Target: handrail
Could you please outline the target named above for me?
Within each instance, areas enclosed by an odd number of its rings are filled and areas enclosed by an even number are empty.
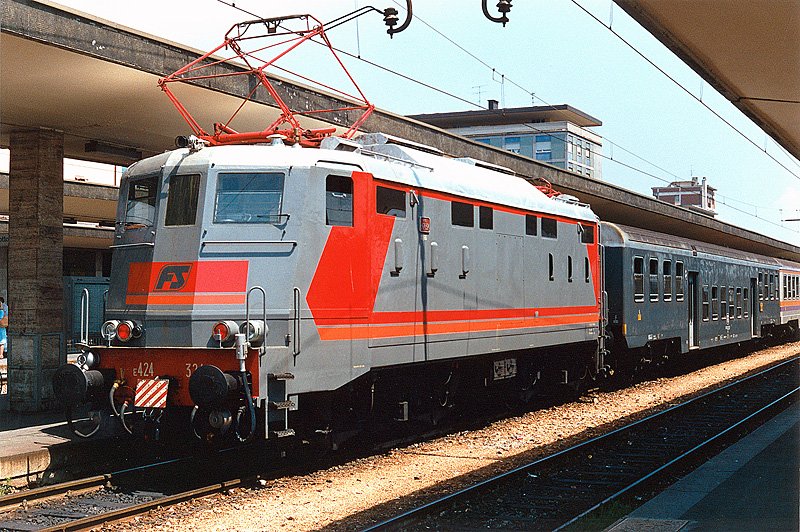
[[[301,293],[300,289],[297,287],[293,288],[294,309],[293,332],[293,355],[295,356],[299,355],[301,348]]]
[[[154,243],[150,242],[141,242],[141,243],[119,244],[114,244],[108,247],[116,249],[121,248],[138,247],[142,246],[149,247],[154,247]]]
[[[81,295],[80,322],[80,341],[84,344],[88,344],[89,326],[89,300],[90,296],[88,288],[83,288]]]
[[[264,331],[266,337],[267,318],[266,320],[267,312],[266,297],[266,293],[262,286],[257,285],[250,288],[247,293],[246,298],[246,309],[245,332],[245,338],[249,334],[250,322],[250,310],[249,299],[252,292],[257,290],[261,292],[262,297],[263,309],[262,308],[263,313],[262,317],[263,321]],[[249,338],[248,341],[249,344]]]
[[[273,245],[282,244],[290,244],[294,247],[298,246],[298,242],[294,240],[209,240],[200,242],[202,247],[208,244],[275,244]]]

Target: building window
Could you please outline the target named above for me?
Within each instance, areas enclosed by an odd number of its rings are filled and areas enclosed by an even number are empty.
[[[649,261],[649,298],[651,302],[655,302],[659,300],[659,295],[658,262],[659,262],[657,258],[651,258]]]
[[[634,257],[633,262],[634,297],[634,302],[644,302],[644,282],[643,277],[644,261],[643,257]]]
[[[525,215],[525,229],[526,235],[530,235],[534,236],[537,235],[538,218],[533,215]]]
[[[168,178],[169,195],[167,205],[165,221],[165,226],[187,226],[196,224],[196,218],[200,180],[200,174],[195,174],[191,175],[174,175]]]
[[[402,218],[406,218],[406,191],[378,186],[376,188],[376,213]]]
[[[353,183],[351,177],[332,175],[326,177],[326,224],[333,226],[353,226]]]
[[[712,320],[718,320],[719,316],[719,290],[718,286],[711,286],[711,303],[712,301],[711,316]]]
[[[504,149],[510,152],[515,153],[520,153],[520,137],[504,137]]]
[[[684,301],[684,286],[683,282],[684,272],[684,264],[680,261],[676,261],[675,266],[675,297],[676,301]]]
[[[709,321],[709,285],[702,285],[702,321]]]
[[[474,209],[473,205],[465,203],[452,201],[451,204],[451,220],[453,225],[468,227],[474,227]]]
[[[541,161],[547,161],[552,160],[552,151],[550,150],[538,150],[538,148],[535,154],[535,159]]]
[[[672,281],[673,279],[672,274],[671,261],[663,261],[663,272],[664,292],[663,297],[664,301],[672,301]]]
[[[493,210],[491,207],[481,206],[479,208],[479,227],[482,229],[493,229]]]
[[[550,218],[542,217],[541,222],[542,237],[547,238],[557,238],[557,220]]]

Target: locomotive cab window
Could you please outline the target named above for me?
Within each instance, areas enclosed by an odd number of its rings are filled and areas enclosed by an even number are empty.
[[[527,235],[536,236],[537,234],[538,218],[533,215],[525,215],[525,234]]]
[[[658,267],[659,262],[657,258],[651,258],[649,261],[649,283],[650,301],[655,302],[659,300],[659,290]]]
[[[479,208],[479,227],[482,229],[493,229],[493,210],[491,207],[481,206]]]
[[[594,226],[578,224],[579,229],[580,233],[580,239],[581,243],[588,244],[593,244],[595,240],[594,233],[595,235],[595,230]]]
[[[557,238],[557,220],[549,218],[542,217],[541,222],[541,231],[542,237],[547,238]]]
[[[157,195],[158,181],[157,175],[130,181],[128,188],[128,192],[126,205],[125,228],[146,227],[150,227],[154,224],[156,199]]]
[[[376,209],[377,213],[401,218],[406,218],[406,192],[404,191],[378,186],[376,189]]]
[[[326,177],[326,189],[325,193],[326,201],[326,225],[337,226],[353,226],[353,183],[351,178],[346,176],[330,175]]]
[[[634,302],[644,302],[644,281],[643,277],[644,263],[644,257],[634,257],[633,262],[634,297]]]
[[[196,222],[196,217],[199,191],[200,175],[195,174],[193,175],[175,175],[170,177],[168,181],[168,198],[165,219],[165,226],[181,226],[194,225]]]
[[[474,227],[474,208],[472,204],[452,201],[451,204],[451,217],[452,225],[467,227]]]
[[[219,173],[217,181],[216,203],[214,217],[214,223],[275,223],[281,221],[281,210],[284,180],[284,173]]]

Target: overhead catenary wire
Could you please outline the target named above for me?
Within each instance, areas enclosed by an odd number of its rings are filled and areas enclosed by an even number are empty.
[[[333,49],[337,52],[390,74],[481,110],[489,110],[488,108],[450,92],[365,58],[360,53],[360,49],[358,55],[334,46]],[[597,156],[663,183],[671,184],[673,182],[662,177],[635,166],[599,152],[593,152]],[[413,17],[487,68],[500,74],[496,69],[452,39],[423,20],[415,13]],[[740,209],[722,201],[723,205],[733,210],[789,231],[800,233],[800,230],[795,230],[753,213]],[[605,137],[608,141],[624,151],[646,163],[680,180],[676,174],[664,169],[621,145]],[[725,200],[729,200],[748,205],[757,209],[768,210],[779,210],[773,207],[762,207],[719,194],[715,196]],[[542,130],[530,124],[521,124],[527,128],[538,133],[562,140],[553,133],[548,131]],[[503,74],[504,80],[531,95],[534,93]],[[254,16],[258,16],[224,0],[217,0],[219,2]],[[534,97],[546,105],[558,111],[553,104],[547,102],[539,96]],[[783,168],[796,177],[800,178],[790,170],[776,160]],[[769,153],[758,148],[773,159]],[[749,141],[758,147],[749,137]],[[396,1],[392,1],[402,8]],[[679,185],[678,188],[685,188]]]

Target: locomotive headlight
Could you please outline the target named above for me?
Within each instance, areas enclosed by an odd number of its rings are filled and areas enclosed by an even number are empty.
[[[235,334],[239,333],[239,327],[235,322],[228,320],[223,320],[215,323],[212,328],[212,338],[220,343],[224,343],[232,340]]]
[[[250,320],[248,324],[247,320],[239,325],[239,330],[245,334],[248,342],[253,346],[258,347],[263,343],[265,338],[268,333],[268,328],[262,320]]]
[[[101,327],[101,335],[104,339],[109,340],[113,340],[116,336],[117,332],[117,328],[120,323],[119,320],[107,320]]]
[[[90,351],[85,351],[78,355],[76,362],[80,366],[90,369],[98,365],[100,360],[99,356]]]

